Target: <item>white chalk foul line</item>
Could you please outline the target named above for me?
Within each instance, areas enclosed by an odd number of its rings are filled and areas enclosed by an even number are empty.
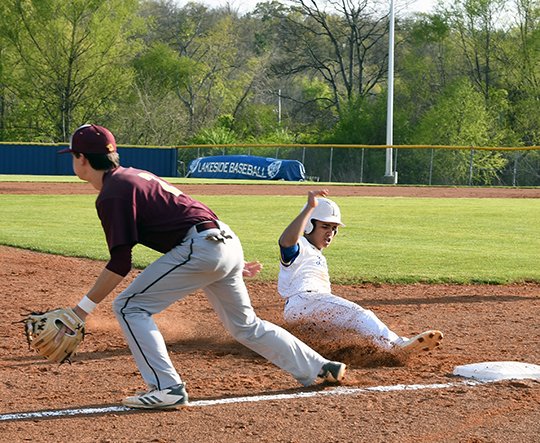
[[[445,389],[462,386],[474,386],[487,383],[486,381],[477,381],[467,380],[462,382],[429,384],[421,385],[419,384],[407,385],[400,384],[387,386],[379,386],[364,388],[336,387],[330,390],[281,394],[227,398],[221,399],[192,401],[186,406],[193,407],[211,406],[225,404],[270,401],[306,398],[340,395],[353,395],[362,393],[404,391]],[[102,414],[134,411],[133,409],[123,406],[111,406],[109,407],[98,407],[43,411],[16,413],[0,414],[0,421],[10,421],[65,417],[68,416]]]

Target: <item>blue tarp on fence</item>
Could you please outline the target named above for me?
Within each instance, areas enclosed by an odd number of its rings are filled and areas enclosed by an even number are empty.
[[[282,160],[271,158],[243,155],[225,155],[221,156],[200,157],[193,160],[189,164],[187,177],[198,178],[248,179],[261,180],[274,180],[301,181],[305,180],[305,170],[304,166],[301,162],[294,160]]]

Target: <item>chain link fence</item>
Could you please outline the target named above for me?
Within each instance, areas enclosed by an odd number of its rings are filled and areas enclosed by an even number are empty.
[[[300,161],[304,165],[306,172],[306,180],[326,182],[369,183],[378,184],[384,182],[386,156],[391,152],[394,172],[399,178],[398,183],[411,185],[478,186],[540,186],[540,147],[475,147],[453,146],[390,146],[354,145],[188,145],[178,147],[178,174],[184,177],[188,175],[190,162],[197,158],[220,155],[247,155]]]

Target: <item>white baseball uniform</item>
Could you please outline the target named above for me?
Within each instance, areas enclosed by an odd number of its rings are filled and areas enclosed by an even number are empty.
[[[405,339],[392,331],[371,311],[363,308],[357,304],[332,294],[327,262],[321,251],[309,242],[305,237],[301,237],[297,245],[298,249],[296,256],[286,262],[284,258],[284,251],[289,248],[281,248],[280,270],[278,280],[278,292],[286,301],[284,309],[284,317],[287,322],[296,322],[306,320],[317,321],[320,325],[323,321],[328,325],[354,331],[373,340],[377,344],[385,349],[390,349]]]

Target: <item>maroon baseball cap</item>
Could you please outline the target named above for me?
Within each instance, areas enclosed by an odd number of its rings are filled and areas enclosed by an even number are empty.
[[[57,152],[60,153],[66,153],[70,152],[88,154],[108,154],[116,151],[117,149],[116,142],[113,134],[107,129],[101,126],[91,124],[87,124],[78,128],[73,134],[71,138],[70,147]]]

